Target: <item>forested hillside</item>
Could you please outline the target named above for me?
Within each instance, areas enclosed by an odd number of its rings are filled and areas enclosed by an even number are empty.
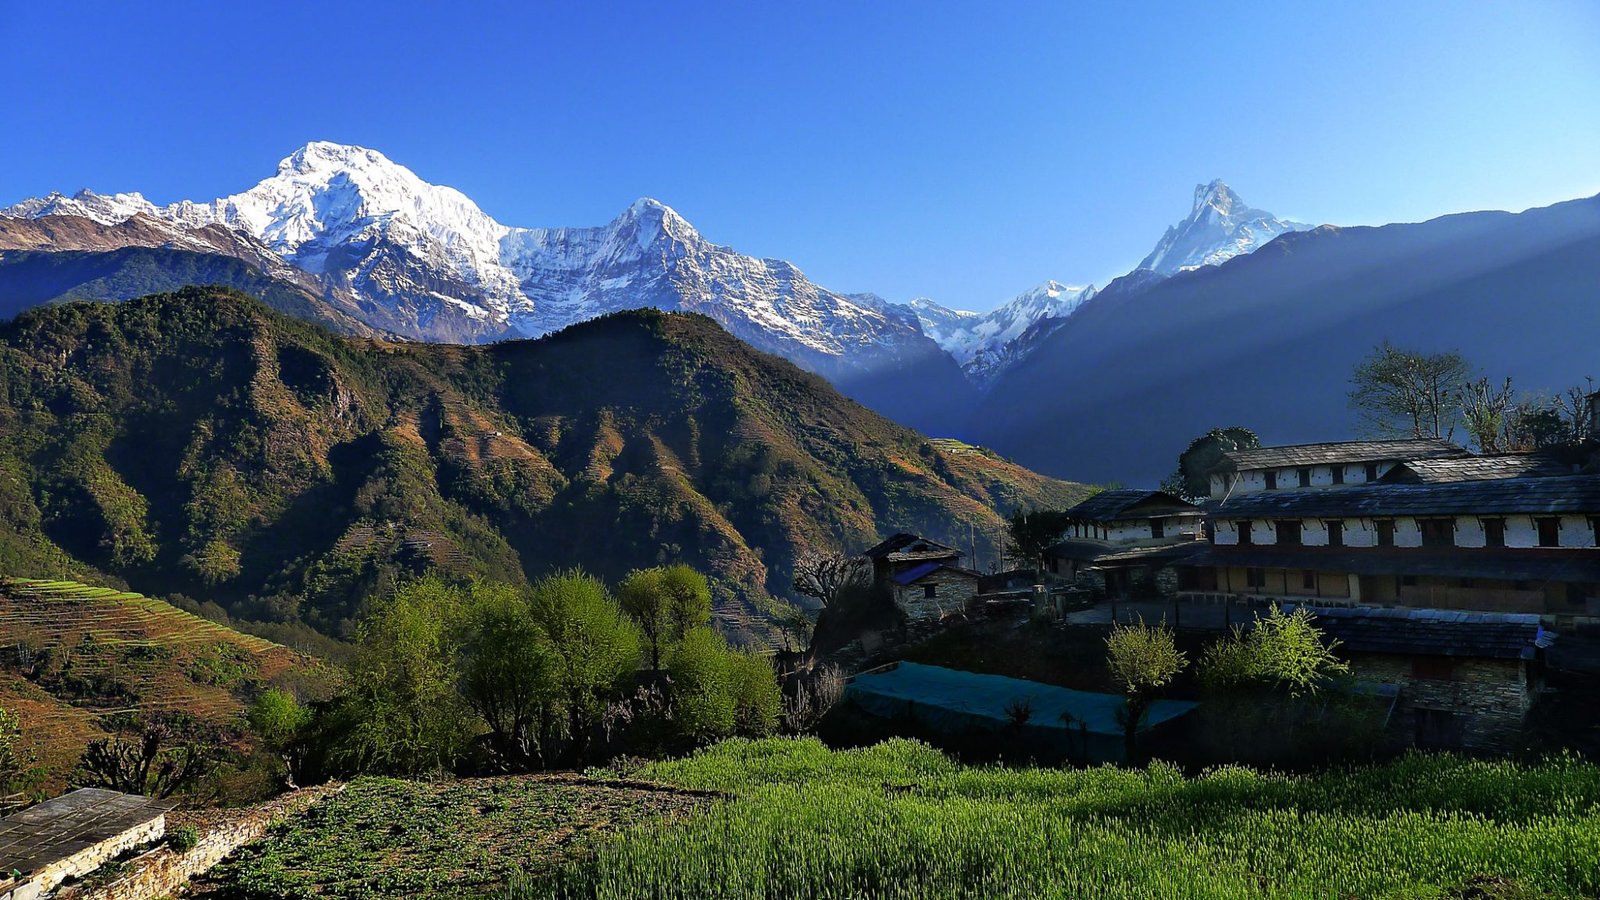
[[[703,317],[640,311],[609,316],[542,339],[480,347],[404,344],[338,337],[229,291],[191,288],[119,304],[71,304],[32,311],[0,328],[0,571],[18,574],[100,573],[145,593],[213,598],[244,620],[308,623],[327,634],[347,635],[366,598],[403,575],[432,567],[511,580],[575,565],[613,579],[636,567],[682,559],[712,574],[719,617],[727,629],[754,639],[770,633],[800,548],[860,547],[895,529],[916,530],[966,546],[974,533],[988,558],[1003,515],[1018,506],[1064,506],[1085,489],[1037,475],[975,448],[929,440],[844,398],[819,377],[749,348]]]

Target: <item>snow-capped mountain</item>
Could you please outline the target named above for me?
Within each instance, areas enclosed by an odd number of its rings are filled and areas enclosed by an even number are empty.
[[[1283,233],[1310,230],[1316,226],[1280,219],[1268,212],[1249,207],[1219,178],[1208,184],[1196,185],[1192,211],[1186,219],[1169,228],[1153,250],[1137,267],[1166,276],[1207,265],[1216,265],[1234,257],[1252,252]]]
[[[988,380],[996,370],[1010,362],[1012,344],[1040,320],[1066,318],[1097,291],[1093,285],[1066,285],[1051,279],[987,313],[950,309],[926,298],[918,298],[900,305],[917,317],[923,332],[954,358],[968,375],[980,383]]]
[[[459,190],[429,183],[373,149],[313,141],[282,160],[275,174],[244,192],[208,202],[183,201],[159,208],[137,193],[57,195],[22,202],[0,212],[11,217],[77,216],[112,226],[139,216],[164,223],[179,235],[219,224],[259,241],[286,262],[359,299],[374,326],[419,339],[468,341],[539,335],[609,312],[646,306],[705,313],[748,342],[825,373],[874,363],[873,357],[934,349],[914,324],[816,286],[788,261],[755,259],[707,241],[681,216],[657,200],[639,199],[608,225],[589,228],[518,228],[497,223]]]

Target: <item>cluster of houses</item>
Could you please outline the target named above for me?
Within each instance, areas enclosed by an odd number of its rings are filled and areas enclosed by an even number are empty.
[[[1600,431],[1599,424],[1585,446],[1529,453],[1478,456],[1445,440],[1373,440],[1235,450],[1211,473],[1209,497],[1196,503],[1163,491],[1107,490],[1068,510],[1069,525],[1045,555],[1040,582],[1075,585],[1114,602],[1151,601],[1240,611],[1211,621],[1239,623],[1267,604],[1309,607],[1360,678],[1399,687],[1392,719],[1418,745],[1492,751],[1513,746],[1542,679],[1544,652],[1558,634],[1600,628]],[[923,621],[963,611],[981,595],[981,575],[960,565],[961,552],[907,534],[867,551],[878,577],[910,620]],[[1589,401],[1600,423],[1599,393]]]

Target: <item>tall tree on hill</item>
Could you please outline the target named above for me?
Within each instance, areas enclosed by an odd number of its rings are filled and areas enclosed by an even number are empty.
[[[1385,340],[1354,369],[1349,400],[1358,412],[1365,427],[1379,435],[1408,438],[1452,438],[1459,419],[1459,400],[1470,376],[1469,366],[1461,354],[1454,350],[1430,354],[1401,349]]]
[[[1193,440],[1179,457],[1177,471],[1161,484],[1163,490],[1192,501],[1206,497],[1210,491],[1209,475],[1222,461],[1224,455],[1232,451],[1260,448],[1260,439],[1251,429],[1238,426],[1230,426],[1211,430]]]

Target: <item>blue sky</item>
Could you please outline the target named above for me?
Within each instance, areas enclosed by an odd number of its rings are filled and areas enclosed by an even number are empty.
[[[532,226],[603,224],[641,195],[673,205],[709,238],[755,255],[788,258],[826,287],[986,309],[1045,279],[1102,282],[1136,264],[1169,224],[1187,214],[1194,184],[1222,176],[1250,203],[1299,220],[1352,224],[1407,221],[1476,208],[1519,209],[1600,192],[1600,2],[1025,4],[913,2],[416,4],[50,3],[0,0],[7,136],[0,144],[0,204],[53,190],[140,190],[158,202],[211,198],[247,188],[304,141],[324,139],[375,147],[429,180],[457,186],[503,223]]]

